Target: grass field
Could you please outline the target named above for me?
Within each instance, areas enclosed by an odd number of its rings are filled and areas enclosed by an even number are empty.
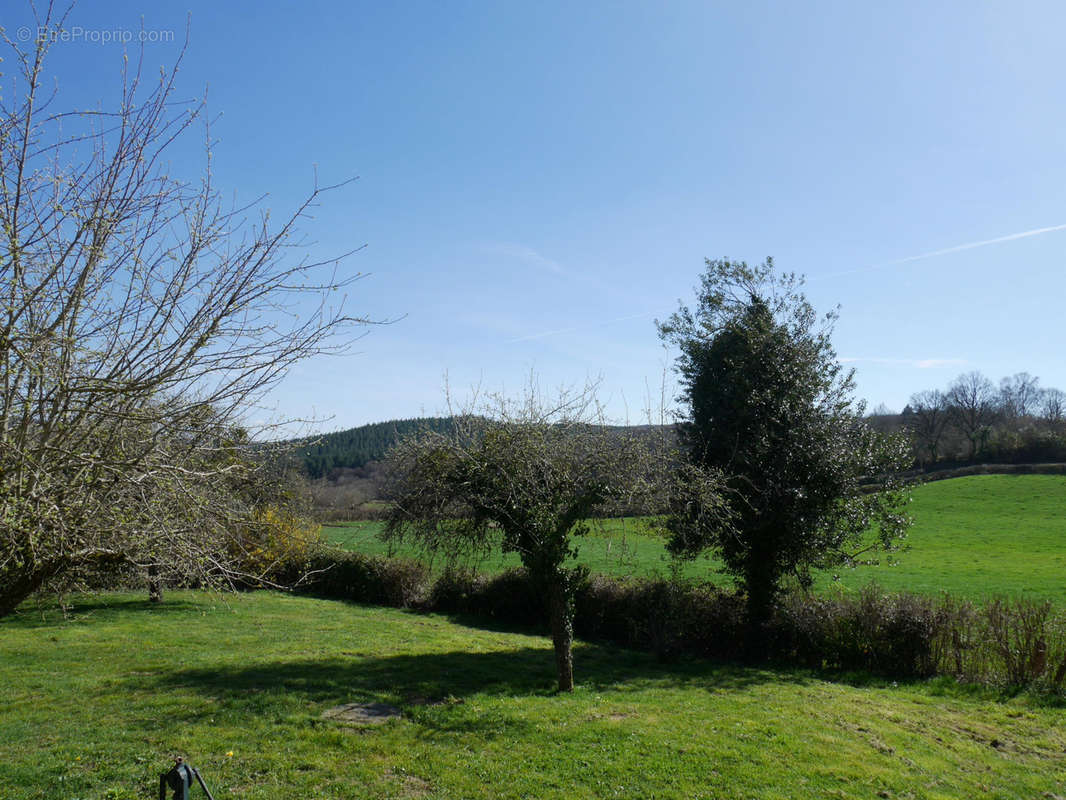
[[[579,560],[594,572],[613,575],[629,575],[666,574],[670,570],[671,560],[660,537],[651,530],[649,520],[642,518],[627,518],[623,520],[613,519],[591,521],[591,534],[578,540]],[[407,545],[392,550],[377,538],[384,523],[371,521],[327,526],[323,528],[324,535],[332,542],[346,549],[377,555],[401,555],[414,558],[420,557],[419,549]],[[520,566],[518,555],[495,553],[481,561],[470,564],[485,572],[495,573],[508,568]],[[683,566],[683,574],[694,577],[707,573],[710,562],[704,559]],[[439,559],[435,566],[442,567],[444,561]]]
[[[551,649],[545,638],[467,627],[440,617],[268,593],[230,597],[226,603],[202,594],[173,592],[162,606],[152,607],[139,596],[113,595],[84,599],[65,620],[53,607],[24,606],[19,616],[0,620],[0,794],[2,800],[131,800],[155,797],[157,776],[178,753],[200,768],[216,798],[593,798],[1043,798],[1066,794],[1066,730],[1060,709],[1024,695],[1005,700],[965,692],[947,683],[904,685],[834,683],[806,673],[743,669],[692,663],[667,667],[642,654],[579,643],[576,653],[577,692],[554,697]],[[404,717],[374,728],[352,729],[321,719],[322,711],[340,703],[371,701],[397,705]]]
[[[898,565],[865,566],[818,576],[818,587],[823,591],[836,584],[852,591],[875,580],[887,589],[932,593],[947,591],[958,596],[979,597],[996,594],[1045,598],[1066,605],[1066,475],[982,475],[935,482],[915,487],[910,512],[915,521],[908,538],[909,550],[897,555]],[[651,534],[643,520],[608,521],[580,542],[579,560],[593,571],[613,575],[667,574],[671,564],[661,539]],[[370,553],[388,553],[377,537],[381,523],[355,523],[323,529],[326,536],[341,546]],[[683,575],[728,583],[714,559],[702,558],[684,565]],[[477,566],[491,573],[519,563],[517,557],[496,555]],[[402,555],[417,556],[415,549],[404,549]]]

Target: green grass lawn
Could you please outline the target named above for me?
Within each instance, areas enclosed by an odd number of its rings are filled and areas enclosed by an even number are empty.
[[[555,697],[551,645],[542,637],[467,627],[440,617],[262,592],[227,599],[176,591],[155,608],[138,596],[114,595],[79,599],[66,620],[53,607],[24,606],[17,617],[0,620],[0,796],[4,800],[131,800],[155,797],[157,775],[180,753],[201,769],[216,798],[609,798],[1040,798],[1066,794],[1066,728],[1063,709],[1024,695],[1005,700],[962,691],[945,682],[909,685],[836,683],[808,674],[687,663],[667,667],[640,653],[579,643],[576,652],[577,692]],[[352,729],[321,719],[322,711],[340,703],[373,701],[397,705],[404,717],[374,728]]]
[[[590,522],[591,530],[589,535],[576,540],[579,552],[578,560],[597,573],[622,576],[633,575],[668,574],[672,561],[664,546],[663,539],[650,529],[650,521],[643,518],[620,519],[594,520]],[[349,523],[324,527],[322,532],[328,540],[344,548],[374,555],[400,555],[418,559],[421,553],[413,544],[390,549],[378,537],[384,523],[371,521]],[[518,555],[494,553],[483,560],[469,564],[485,572],[495,573],[508,568],[520,566]],[[711,562],[705,558],[682,565],[684,575],[697,578],[707,573]],[[443,559],[438,558],[435,567],[443,567]]]
[[[915,487],[910,512],[915,521],[908,538],[909,550],[896,555],[897,565],[865,566],[819,575],[818,586],[822,591],[836,585],[853,591],[875,580],[887,589],[932,593],[947,591],[955,595],[977,598],[994,594],[1047,598],[1066,605],[1066,475],[982,475],[934,482]],[[652,534],[643,519],[599,523],[591,535],[580,541],[579,560],[595,572],[614,575],[668,574],[671,562],[660,538]],[[381,523],[357,523],[324,528],[325,536],[341,546],[369,553],[387,554],[387,549],[377,538]],[[684,565],[683,574],[724,584],[729,582],[714,559],[702,558]],[[477,566],[492,573],[519,563],[517,557],[495,555]],[[399,554],[417,557],[415,548],[404,548]]]

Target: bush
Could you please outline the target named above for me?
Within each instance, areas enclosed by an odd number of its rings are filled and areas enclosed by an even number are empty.
[[[689,655],[730,660],[739,656],[743,621],[743,602],[739,596],[708,584],[666,579],[623,580],[596,576],[577,595],[577,624],[580,635],[653,652],[662,660],[672,660],[682,655]]]
[[[983,460],[1016,464],[1054,462],[1066,461],[1066,436],[1060,432],[1030,426],[1018,431],[1004,430],[997,431],[988,444],[983,454]]]
[[[285,573],[279,577],[298,592],[324,597],[403,608],[420,607],[427,595],[429,570],[425,565],[417,561],[376,557],[350,552],[321,549],[304,562],[289,562]]]
[[[450,614],[469,614],[476,613],[477,604],[475,599],[482,593],[486,578],[473,570],[448,567],[433,584],[428,596],[427,607],[435,611]]]
[[[1050,602],[1039,602],[1024,598],[1011,600],[996,598],[986,605],[981,616],[986,650],[986,681],[1007,687],[1022,687],[1043,683],[1050,688],[1061,689],[1066,673],[1066,646],[1063,618],[1053,616]]]
[[[477,593],[473,595],[471,613],[492,618],[498,621],[527,627],[535,626],[547,630],[548,616],[546,598],[538,589],[524,568],[515,568],[484,580]]]
[[[769,638],[773,657],[780,662],[818,669],[863,670],[894,677],[919,677],[935,674],[934,644],[939,627],[939,616],[932,600],[914,595],[888,595],[872,584],[856,596],[819,597],[796,593],[786,596],[778,607],[770,623]]]
[[[527,627],[545,627],[547,618],[546,601],[524,568],[514,568],[494,576],[485,576],[470,570],[446,569],[434,583],[429,593],[426,610],[455,614],[468,614],[491,618],[503,623]]]
[[[816,596],[797,591],[784,596],[765,626],[769,660],[779,664],[821,670],[865,671],[891,678],[922,678],[945,674],[963,682],[1008,688],[1031,687],[1060,692],[1066,683],[1066,617],[1044,602],[995,599],[981,605],[947,596],[937,599],[911,594],[890,594],[871,584],[859,593]],[[584,638],[649,651],[666,661],[685,656],[737,662],[744,656],[745,604],[741,595],[708,584],[669,579],[631,580],[594,576],[582,582],[576,593],[576,633]],[[469,570],[447,569],[431,583],[429,569],[419,562],[320,549],[305,561],[289,564],[285,576],[300,592],[351,601],[490,618],[501,623],[547,630],[547,615],[543,596],[523,568],[488,577]]]
[[[271,581],[291,564],[306,560],[314,549],[322,544],[319,525],[282,507],[270,505],[253,510],[249,520],[240,526],[238,534],[231,544],[231,554],[239,569],[247,574]]]

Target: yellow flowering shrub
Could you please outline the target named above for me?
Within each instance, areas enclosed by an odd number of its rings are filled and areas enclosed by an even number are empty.
[[[270,578],[286,565],[297,564],[306,562],[314,548],[321,543],[321,528],[317,523],[274,505],[268,505],[254,510],[249,521],[242,528],[237,544],[238,551],[237,555],[245,572],[258,577]]]

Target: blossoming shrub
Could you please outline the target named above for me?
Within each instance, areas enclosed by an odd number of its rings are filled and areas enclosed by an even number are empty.
[[[233,542],[234,553],[242,569],[250,577],[273,582],[284,572],[289,573],[294,566],[307,561],[315,549],[321,547],[323,542],[319,525],[299,515],[278,506],[270,505],[253,510],[249,520],[239,526],[239,531]]]

